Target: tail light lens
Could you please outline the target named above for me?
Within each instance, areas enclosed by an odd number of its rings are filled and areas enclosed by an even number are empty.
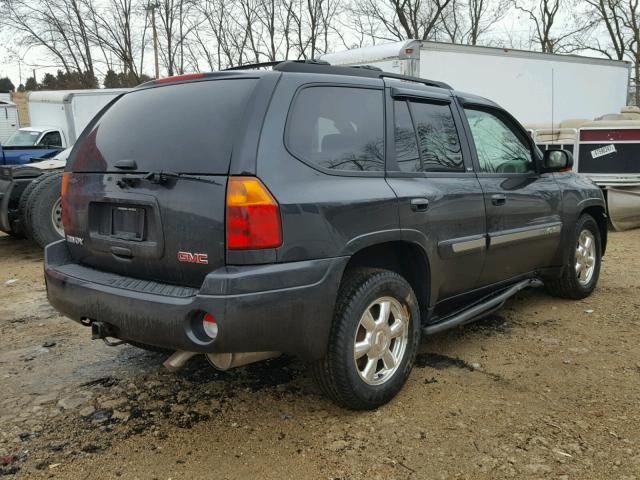
[[[279,207],[278,203],[262,183],[255,177],[229,177],[227,188],[226,203],[226,238],[227,248],[232,250],[243,249],[255,249],[274,248],[280,246],[282,242],[281,225]]]
[[[67,193],[69,181],[71,177],[71,172],[64,172],[62,176],[61,185],[61,207],[62,211],[61,214],[62,218],[63,228],[66,233],[70,231],[70,226],[69,209],[67,199],[68,201]]]
[[[206,335],[212,339],[216,338],[218,334],[218,327],[217,322],[214,316],[209,313],[205,313],[202,319],[203,329]]]

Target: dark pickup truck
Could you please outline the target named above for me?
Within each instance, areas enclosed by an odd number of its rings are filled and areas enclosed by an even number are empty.
[[[66,239],[46,247],[45,271],[49,301],[60,312],[92,329],[94,338],[174,351],[165,364],[178,369],[195,353],[205,353],[214,366],[224,369],[285,353],[308,360],[322,390],[340,404],[353,409],[371,409],[388,401],[400,391],[412,368],[420,338],[483,317],[525,287],[543,283],[551,294],[572,299],[587,297],[595,288],[608,234],[603,192],[589,180],[571,172],[571,153],[553,149],[541,154],[522,127],[510,114],[489,100],[457,91],[440,82],[389,74],[370,68],[336,67],[316,62],[281,62],[270,70],[242,70],[181,76],[148,83],[120,97],[87,127],[71,153],[62,181],[62,220]]]

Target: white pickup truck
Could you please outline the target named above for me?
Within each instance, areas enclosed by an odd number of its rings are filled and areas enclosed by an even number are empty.
[[[52,242],[62,238],[60,195],[61,176],[72,145],[97,113],[128,89],[101,89],[95,90],[61,91],[42,91],[30,92],[27,97],[30,120],[33,126],[19,129],[7,142],[3,149],[4,157],[0,157],[0,230],[14,236],[25,236],[43,247]]]

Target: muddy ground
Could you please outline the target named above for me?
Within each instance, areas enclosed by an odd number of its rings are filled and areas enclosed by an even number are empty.
[[[597,293],[580,303],[551,298],[540,289],[523,292],[492,316],[483,321],[423,340],[416,367],[403,391],[393,402],[375,412],[357,413],[342,410],[320,396],[304,364],[286,357],[226,373],[217,372],[196,358],[183,371],[173,375],[161,369],[162,355],[143,352],[129,346],[111,347],[90,339],[89,330],[59,316],[48,305],[42,277],[42,254],[27,242],[0,235],[0,476],[23,478],[122,479],[214,478],[227,479],[266,478],[360,479],[477,478],[640,479],[640,231],[612,234]]]

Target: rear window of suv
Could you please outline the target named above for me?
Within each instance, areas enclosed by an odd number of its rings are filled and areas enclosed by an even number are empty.
[[[369,172],[384,171],[384,124],[383,95],[381,90],[349,87],[326,86],[314,86],[302,89],[296,97],[288,119],[286,138],[287,147],[298,158],[315,166],[336,171]]]
[[[161,170],[180,173],[224,174],[228,172],[232,149],[248,99],[256,83],[257,79],[227,79],[195,82],[135,90],[124,95],[108,108],[85,135],[70,161],[71,171],[90,172],[115,171],[114,164],[121,160],[135,160],[138,171],[145,172]]]

